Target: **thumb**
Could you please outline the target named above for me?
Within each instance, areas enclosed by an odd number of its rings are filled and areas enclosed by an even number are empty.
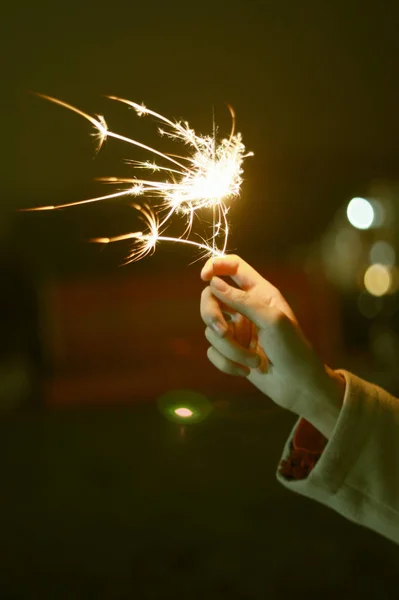
[[[210,286],[213,294],[228,307],[245,316],[257,326],[262,329],[266,329],[275,324],[282,318],[287,317],[283,313],[276,308],[268,305],[263,296],[256,287],[248,291],[232,287],[225,281],[217,277],[213,277],[210,283]]]

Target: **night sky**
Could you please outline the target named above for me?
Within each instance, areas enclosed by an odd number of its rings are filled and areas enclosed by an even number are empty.
[[[121,159],[133,156],[132,149],[110,139],[95,160],[91,126],[78,116],[28,93],[32,90],[61,98],[91,113],[105,114],[110,127],[146,142],[157,142],[154,123],[136,118],[127,108],[103,97],[110,93],[138,101],[170,117],[187,119],[198,132],[211,131],[213,105],[222,131],[230,127],[225,103],[233,104],[246,146],[256,154],[246,162],[242,197],[229,212],[232,224],[231,246],[245,257],[283,255],[319,236],[339,206],[355,193],[362,193],[374,178],[397,178],[399,171],[399,5],[391,1],[294,1],[166,2],[94,2],[50,3],[40,0],[34,3],[15,3],[3,25],[3,113],[2,117],[3,223],[19,207],[63,203],[104,193],[104,189],[93,177],[129,174]],[[127,201],[47,214],[22,214],[13,219],[13,234],[36,261],[52,261],[54,269],[118,265],[127,248],[104,251],[85,243],[87,238],[127,232],[134,217]],[[189,263],[193,255],[180,248],[181,265]]]

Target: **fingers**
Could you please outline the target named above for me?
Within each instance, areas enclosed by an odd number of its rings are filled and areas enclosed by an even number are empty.
[[[275,306],[270,306],[270,301],[260,289],[255,289],[250,291],[246,291],[232,287],[223,280],[217,277],[213,277],[210,283],[210,288],[213,295],[221,302],[231,309],[245,316],[259,328],[267,328],[281,324],[283,324],[287,317],[286,313],[281,311]]]
[[[237,255],[225,255],[227,256],[210,258],[204,266],[201,272],[201,278],[205,281],[210,281],[215,276],[230,276],[236,284],[243,290],[249,290],[257,286],[261,286],[264,294],[272,296],[278,291],[275,287],[266,280],[254,269],[247,263]]]
[[[200,309],[201,317],[205,324],[212,329],[219,335],[225,335],[229,329],[223,314],[220,301],[212,294],[212,289],[208,286],[203,291],[201,297]]]
[[[250,370],[248,367],[240,365],[232,361],[224,356],[215,348],[211,346],[208,350],[207,353],[208,358],[210,361],[217,369],[226,374],[236,376],[246,377],[250,374]]]
[[[236,363],[244,367],[256,368],[260,366],[261,362],[260,356],[253,351],[243,347],[233,340],[229,335],[222,337],[218,335],[211,329],[208,326],[205,331],[205,336],[215,350],[221,355],[233,363]]]

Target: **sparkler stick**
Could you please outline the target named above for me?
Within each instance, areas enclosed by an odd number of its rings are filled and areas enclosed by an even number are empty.
[[[92,116],[65,102],[47,95],[37,94],[43,98],[70,110],[86,119],[94,126],[98,152],[107,138],[113,138],[137,147],[161,159],[164,164],[149,161],[127,160],[134,168],[163,174],[165,179],[107,177],[99,180],[119,187],[114,193],[65,204],[23,209],[29,211],[54,210],[130,196],[150,199],[152,206],[148,203],[141,205],[136,202],[131,205],[139,211],[141,219],[146,225],[146,230],[133,232],[108,238],[96,238],[91,241],[104,244],[127,240],[135,241],[125,264],[138,260],[154,252],[158,241],[183,243],[195,247],[207,256],[223,256],[226,252],[229,228],[227,217],[228,209],[227,202],[239,196],[242,179],[242,165],[245,158],[252,156],[253,152],[246,152],[240,134],[235,132],[235,112],[229,107],[232,120],[230,136],[217,143],[215,114],[213,110],[213,137],[198,135],[187,122],[173,121],[158,113],[132,101],[113,96],[109,98],[127,105],[139,116],[152,116],[165,127],[157,129],[160,134],[189,147],[189,153],[184,156],[162,152],[150,146],[110,130],[103,116]],[[198,211],[211,208],[213,216],[211,244],[206,238],[199,242],[188,239],[192,229],[194,218]],[[167,223],[175,213],[183,215],[187,221],[184,231],[178,238],[163,235]],[[223,242],[219,248],[216,239],[223,235]],[[167,212],[163,218],[158,217],[161,212]]]

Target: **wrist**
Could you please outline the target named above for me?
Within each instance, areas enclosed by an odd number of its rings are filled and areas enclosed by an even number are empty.
[[[324,375],[322,384],[318,388],[316,394],[313,396],[312,401],[307,403],[307,406],[302,416],[309,422],[328,439],[331,437],[336,425],[343,403],[345,393],[346,383],[344,377],[324,364]]]

